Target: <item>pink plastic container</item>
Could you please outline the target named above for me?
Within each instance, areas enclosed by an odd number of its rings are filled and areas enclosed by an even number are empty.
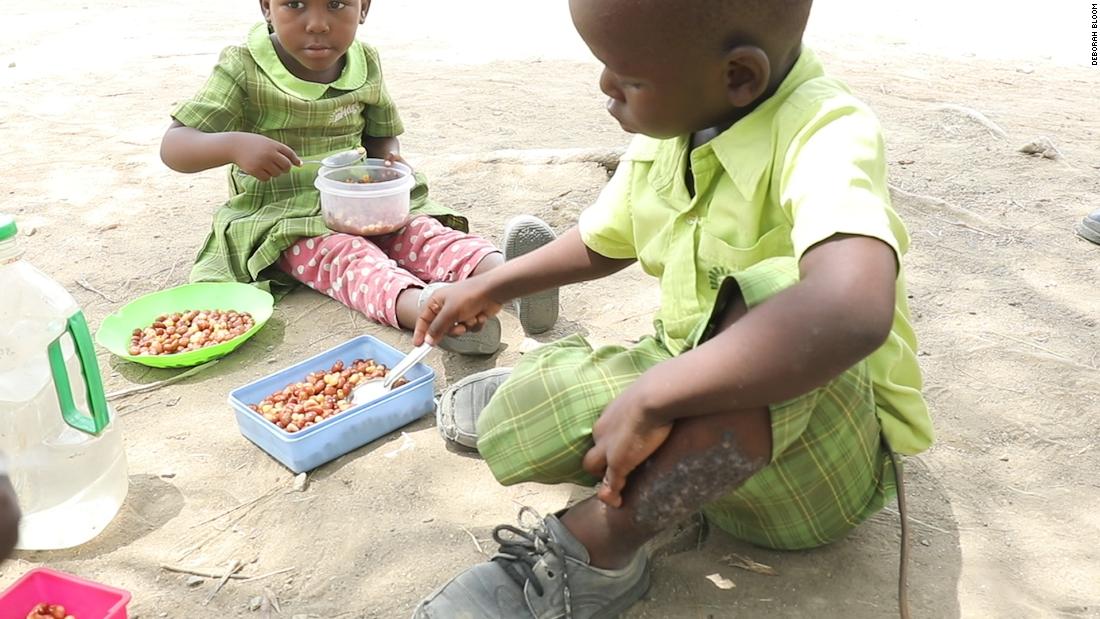
[[[26,619],[31,610],[39,603],[59,604],[64,606],[67,612],[78,619],[128,619],[127,606],[131,598],[130,592],[100,584],[46,568],[36,568],[29,571],[0,595],[0,619]]]

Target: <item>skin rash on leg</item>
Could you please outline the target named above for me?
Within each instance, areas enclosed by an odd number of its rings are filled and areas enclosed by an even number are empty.
[[[701,505],[726,493],[731,486],[741,484],[764,466],[764,460],[747,458],[734,439],[733,433],[726,431],[717,444],[698,453],[686,455],[663,475],[658,475],[639,489],[633,516],[634,523],[640,528],[646,530],[660,530],[686,517],[698,509]]]

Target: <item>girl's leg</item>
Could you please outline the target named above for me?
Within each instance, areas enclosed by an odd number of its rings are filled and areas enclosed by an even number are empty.
[[[411,329],[417,316],[416,301],[424,282],[389,258],[371,239],[345,234],[332,234],[326,236],[300,240],[285,252],[278,263],[279,267],[299,281],[362,313],[376,322],[399,328]]]
[[[493,244],[484,238],[448,228],[433,218],[422,216],[414,219],[400,231],[393,234],[372,238],[379,248],[397,264],[425,282],[455,282],[487,271],[504,263],[503,255]]]

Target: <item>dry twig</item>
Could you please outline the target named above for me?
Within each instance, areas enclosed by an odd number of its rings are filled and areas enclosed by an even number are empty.
[[[758,562],[748,557],[736,553],[725,556],[722,560],[730,566],[759,574],[773,576],[779,576],[778,572],[770,566]]]
[[[204,600],[203,605],[206,606],[217,594],[224,586],[232,576],[243,568],[243,564],[239,559],[234,559],[230,564],[225,573],[218,584],[206,599]]]
[[[485,551],[481,545],[480,542],[472,532],[464,527],[460,527],[473,541],[478,552],[484,556],[490,556]]]
[[[87,282],[87,280],[83,278],[77,278],[75,281],[80,287],[99,296],[110,303],[118,303],[118,301],[110,297]]]
[[[222,578],[225,572],[219,573],[209,570],[195,569],[164,564],[159,567],[167,571],[207,578]],[[250,580],[251,577],[237,573],[233,573],[229,578],[243,580]]]
[[[110,401],[133,395],[152,391],[174,383],[195,375],[211,367],[220,361],[216,359],[195,367],[194,367],[175,376],[159,381],[107,394],[106,399]]]

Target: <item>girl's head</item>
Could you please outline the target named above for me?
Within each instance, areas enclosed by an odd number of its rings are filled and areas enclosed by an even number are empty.
[[[276,48],[283,62],[291,73],[302,79],[324,83],[334,81],[342,68],[342,59],[354,41],[358,26],[364,23],[370,6],[370,0],[260,0],[261,9],[274,36]]]

